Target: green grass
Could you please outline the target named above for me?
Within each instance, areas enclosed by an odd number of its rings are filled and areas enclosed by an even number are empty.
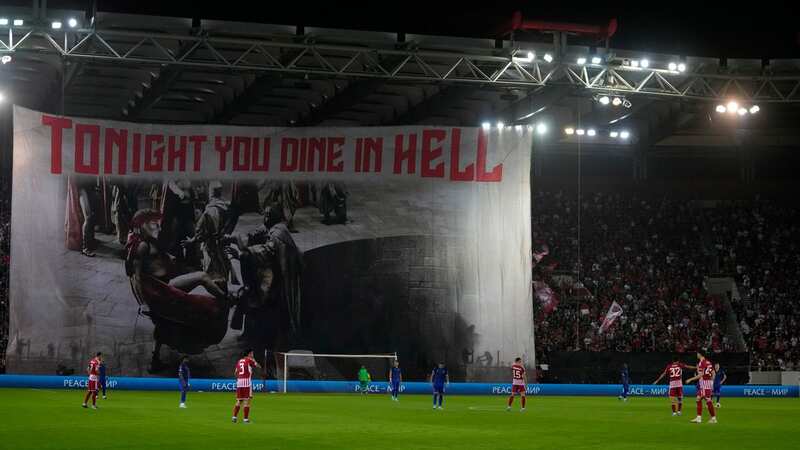
[[[233,393],[190,393],[187,410],[178,409],[178,393],[120,391],[110,392],[108,400],[98,400],[100,410],[80,408],[83,392],[77,391],[18,389],[0,389],[0,449],[157,449],[176,448],[198,450],[251,449],[473,449],[580,448],[615,449],[762,449],[799,448],[800,405],[796,399],[724,399],[718,424],[692,424],[694,401],[689,402],[683,417],[671,417],[667,399],[633,398],[627,403],[604,397],[531,397],[525,413],[505,411],[504,397],[447,396],[444,411],[432,411],[429,396],[402,396],[399,403],[391,402],[387,395],[374,394],[366,398],[355,395],[271,394],[259,393],[254,400],[251,425],[230,423]]]

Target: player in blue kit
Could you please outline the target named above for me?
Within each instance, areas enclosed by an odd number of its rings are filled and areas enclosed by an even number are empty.
[[[431,377],[431,382],[433,389],[433,409],[443,409],[443,401],[445,390],[445,386],[449,384],[449,378],[448,371],[444,363],[439,363],[437,367],[432,370]],[[438,407],[437,404],[437,398],[438,400]]]
[[[715,375],[713,385],[713,394],[716,398],[716,408],[721,408],[720,401],[722,385],[726,382],[727,378],[725,371],[721,368],[718,362],[715,366]]]
[[[102,391],[102,398],[107,400],[106,392],[107,380],[106,369],[106,365],[104,361],[101,361],[99,367],[99,384]]]
[[[627,401],[630,387],[630,381],[628,365],[624,363],[621,372],[621,376],[622,392],[620,396],[618,397],[620,400]]]
[[[389,378],[391,393],[391,397],[393,401],[399,401],[398,397],[400,389],[402,378],[401,370],[399,366],[399,361],[395,359],[393,366],[390,370],[389,374]]]
[[[190,370],[188,364],[188,357],[184,356],[181,361],[178,372],[179,386],[181,394],[181,398],[179,406],[181,408],[186,408],[186,405],[185,405],[187,393],[190,387]]]

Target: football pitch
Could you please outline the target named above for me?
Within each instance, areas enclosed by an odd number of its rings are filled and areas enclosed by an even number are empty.
[[[20,389],[0,389],[0,449],[155,449],[176,448],[197,450],[247,448],[270,449],[562,449],[566,448],[629,449],[764,449],[799,448],[798,425],[800,421],[800,403],[795,399],[763,399],[741,398],[724,399],[717,424],[690,424],[696,406],[693,399],[685,405],[684,416],[672,418],[667,398],[632,398],[626,403],[607,397],[529,397],[527,412],[519,413],[519,398],[512,412],[505,411],[505,397],[447,396],[443,410],[432,410],[430,396],[406,395],[395,404],[385,393],[362,397],[357,394],[257,394],[253,401],[250,424],[230,423],[234,393],[190,393],[186,409],[178,409],[178,392],[110,391],[107,400],[98,399],[99,410],[81,409],[83,391]]]

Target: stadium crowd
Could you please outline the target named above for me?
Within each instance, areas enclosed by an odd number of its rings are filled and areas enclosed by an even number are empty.
[[[719,256],[723,273],[735,274],[744,298],[732,303],[748,348],[752,351],[752,365],[760,369],[793,368],[800,364],[797,324],[800,318],[792,306],[800,272],[800,262],[792,238],[796,235],[798,210],[761,201],[705,209],[692,203],[626,193],[593,193],[584,195],[581,207],[579,236],[577,195],[560,192],[534,191],[533,214],[534,253],[540,260],[535,262],[534,279],[547,283],[555,291],[560,303],[554,308],[540,307],[537,311],[537,352],[541,357],[552,351],[686,351],[704,346],[716,352],[736,350],[731,333],[726,333],[724,299],[707,293],[704,279],[712,274],[713,258]],[[615,300],[622,308],[623,314],[603,333],[600,329],[603,318]],[[712,242],[704,243],[703,235],[712,236]]]
[[[797,237],[799,231],[800,208],[785,204],[761,199],[748,202],[725,203],[707,212],[707,220],[715,240],[714,246],[720,265],[725,272],[734,274],[743,300],[734,303],[734,309],[740,322],[739,327],[752,354],[752,365],[759,368],[800,369],[800,312],[797,308],[797,294],[800,287],[800,255],[798,251]]]

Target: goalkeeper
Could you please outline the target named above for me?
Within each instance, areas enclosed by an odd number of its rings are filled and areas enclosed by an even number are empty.
[[[369,384],[371,381],[371,377],[369,373],[366,368],[362,365],[358,373],[358,377],[360,388],[362,395],[366,395],[369,390]]]

